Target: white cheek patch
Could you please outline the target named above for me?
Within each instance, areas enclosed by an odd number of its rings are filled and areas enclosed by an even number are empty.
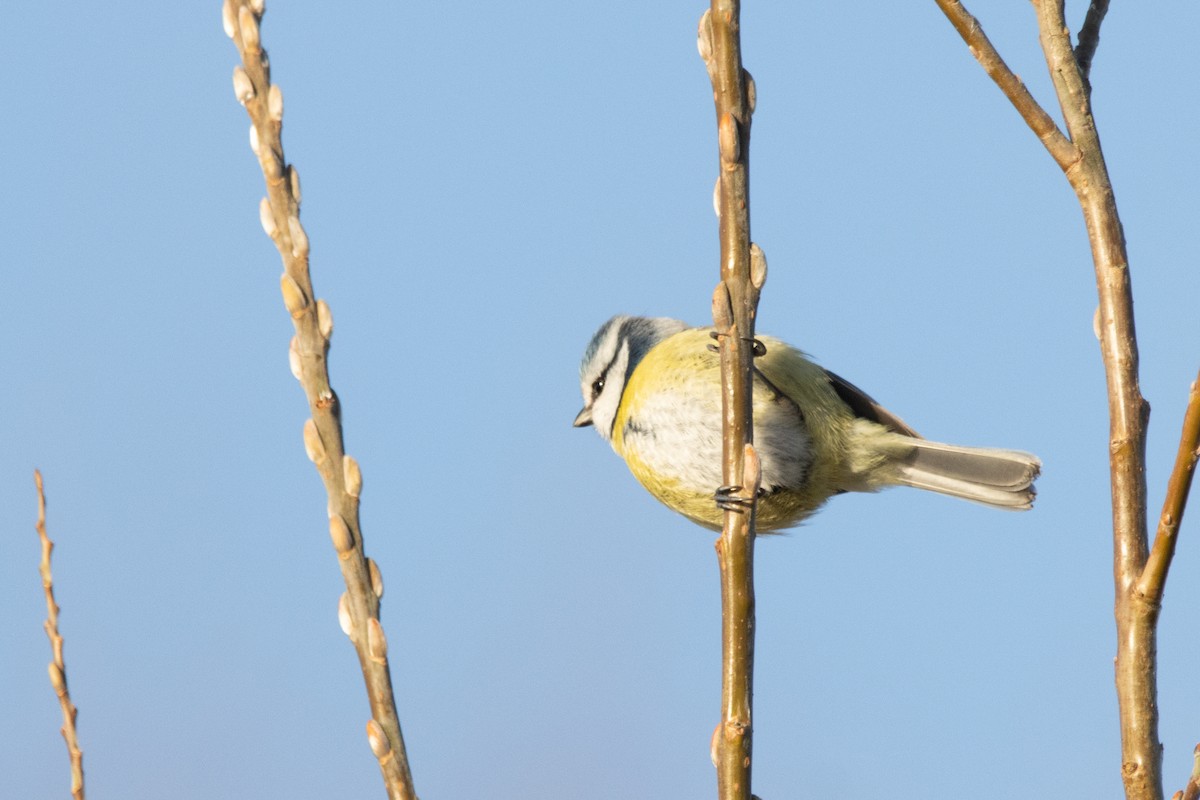
[[[597,431],[605,440],[610,441],[612,437],[612,428],[625,386],[629,357],[628,342],[622,342],[605,375],[605,385],[592,407],[592,418]]]

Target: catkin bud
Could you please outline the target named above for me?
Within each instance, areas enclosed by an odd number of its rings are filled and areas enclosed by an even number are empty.
[[[48,665],[48,673],[50,682],[57,695],[64,691],[65,681],[63,673],[56,663],[50,662]]]
[[[319,464],[325,460],[327,455],[315,422],[311,418],[305,421],[303,431],[303,438],[306,454],[314,463]]]
[[[232,0],[224,0],[222,7],[222,24],[225,34],[232,39],[236,33],[236,19]]]
[[[713,189],[712,201],[714,213],[717,217],[719,219],[721,215],[720,198],[721,179],[719,175]]]
[[[367,723],[367,732],[369,745],[373,753],[377,759],[382,759],[391,752],[391,747],[385,732],[379,724],[373,719]]]
[[[723,164],[727,169],[733,166],[740,160],[740,139],[738,131],[738,125],[730,113],[723,113],[719,121],[718,134],[719,153]]]
[[[339,515],[330,516],[329,528],[332,541],[335,548],[339,555],[344,555],[348,553],[352,550],[354,545],[353,536],[345,520]]]
[[[749,488],[752,497],[756,495],[761,483],[761,467],[759,458],[755,448],[752,444],[748,443],[744,446],[743,465],[743,476],[745,485]]]
[[[712,59],[712,40],[711,17],[711,9],[706,9],[703,13],[700,19],[697,32],[697,49],[701,58],[707,63]]]
[[[299,349],[299,341],[297,336],[293,335],[289,344],[288,356],[289,368],[294,377],[298,380],[302,380],[302,364]]]
[[[260,154],[260,141],[257,127],[252,123],[249,130],[249,140],[252,151],[256,156]]]
[[[327,341],[331,338],[333,330],[333,323],[331,311],[327,303],[322,299],[318,299],[316,307],[318,330],[322,337]]]
[[[349,596],[348,592],[343,592],[339,599],[338,608],[338,617],[339,625],[342,630],[347,636],[351,636],[353,631],[352,622],[349,606]]]
[[[233,72],[233,85],[236,97],[239,103],[245,106],[249,100],[255,96],[253,85],[248,75],[245,70],[241,65],[237,65]]]
[[[298,205],[302,202],[301,187],[298,171],[294,165],[288,165],[288,178],[292,196],[294,201]]]
[[[756,84],[751,74],[747,71],[743,70],[745,82],[745,100],[749,113],[753,114],[756,108]]]
[[[269,89],[267,105],[269,118],[277,122],[281,122],[283,115],[283,97],[281,87],[277,84],[272,84]]]
[[[297,258],[307,258],[309,251],[309,243],[307,235],[304,230],[297,216],[290,216],[288,219],[288,227],[292,242],[292,254]]]
[[[725,282],[721,281],[717,285],[712,297],[712,309],[714,324],[720,330],[727,330],[734,323],[731,297]]]
[[[376,617],[371,617],[368,621],[368,651],[371,657],[376,661],[381,663],[387,660],[387,643],[381,623]]]
[[[249,51],[257,51],[260,47],[260,43],[259,30],[256,18],[249,8],[242,6],[238,12],[238,26],[240,30],[243,47]]]
[[[361,470],[356,459],[349,455],[344,455],[343,460],[343,475],[345,490],[347,494],[356,499],[360,497],[362,488],[362,477]]]
[[[765,284],[767,273],[767,263],[765,254],[757,243],[752,243],[750,247],[750,277],[752,285],[757,289],[761,290]]]
[[[281,290],[286,308],[293,317],[299,317],[307,307],[308,303],[303,291],[297,282],[288,273],[283,273],[280,280]]]
[[[377,598],[382,598],[384,591],[384,586],[381,572],[376,562],[368,557],[367,561],[370,581],[373,591]]]
[[[260,201],[259,207],[260,221],[265,233],[271,238],[274,239],[277,233],[277,229],[269,199],[264,196]]]
[[[249,6],[256,15],[261,18],[265,11],[265,0],[249,0]]]

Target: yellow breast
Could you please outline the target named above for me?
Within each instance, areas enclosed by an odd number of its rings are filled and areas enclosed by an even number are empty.
[[[693,329],[676,334],[650,350],[636,367],[625,388],[615,421],[612,443],[642,485],[668,507],[709,528],[720,529],[724,517],[713,496],[721,481],[721,402],[719,357],[707,347],[713,343],[708,329]],[[841,445],[853,416],[833,391],[823,371],[781,341],[760,336],[767,349],[766,355],[755,360],[754,403],[755,442],[763,465],[763,490],[758,507],[757,526],[761,532],[792,526],[817,509],[837,488]]]

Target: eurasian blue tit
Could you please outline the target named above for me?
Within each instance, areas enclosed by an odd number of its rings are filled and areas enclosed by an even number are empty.
[[[766,352],[753,359],[753,438],[761,463],[761,486],[756,520],[759,532],[792,527],[813,513],[832,495],[852,491],[869,493],[895,484],[925,489],[1004,509],[1023,510],[1032,507],[1040,461],[1032,454],[1013,450],[961,447],[928,441],[848,381],[812,363],[798,350],[765,335],[758,338]],[[712,328],[693,328],[675,319],[616,316],[600,327],[585,351],[580,369],[584,406],[573,422],[576,427],[592,425],[620,456],[643,486],[663,504],[705,527],[720,530],[724,516],[713,495],[722,480],[721,380],[718,354],[713,351]]]

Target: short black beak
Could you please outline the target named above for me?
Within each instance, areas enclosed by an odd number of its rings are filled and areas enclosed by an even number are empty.
[[[573,427],[584,427],[592,425],[593,423],[590,407],[585,407],[577,415],[573,422]]]

